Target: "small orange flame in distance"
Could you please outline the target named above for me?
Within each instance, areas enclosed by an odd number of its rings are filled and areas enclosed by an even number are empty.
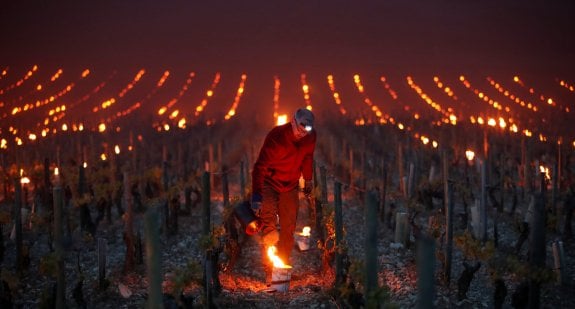
[[[305,226],[304,228],[303,226],[302,232],[298,234],[301,236],[307,236],[307,237],[311,236],[311,228],[309,226]]]
[[[280,125],[286,124],[288,122],[287,117],[287,115],[286,114],[282,114],[277,117],[277,123],[278,127]]]
[[[550,180],[551,178],[550,172],[549,168],[544,166],[540,165],[540,173],[543,173],[544,175],[546,180]]]
[[[274,246],[270,246],[267,250],[267,254],[270,259],[272,262],[274,267],[277,268],[292,268],[292,266],[285,264],[277,255],[277,248]]]

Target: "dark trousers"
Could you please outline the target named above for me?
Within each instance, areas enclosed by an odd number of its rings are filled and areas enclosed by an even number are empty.
[[[277,245],[278,255],[286,264],[289,264],[289,259],[294,243],[294,233],[296,225],[299,203],[299,199],[297,187],[287,192],[278,192],[265,183],[262,189],[262,203],[261,218],[263,225],[262,236],[277,228],[276,227],[276,214],[279,219],[279,240]]]

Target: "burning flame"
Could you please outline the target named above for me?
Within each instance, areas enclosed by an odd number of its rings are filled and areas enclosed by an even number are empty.
[[[60,175],[59,168],[56,166],[54,170],[54,177],[56,185],[60,185]]]
[[[301,236],[305,236],[310,237],[311,235],[311,228],[309,226],[305,226],[304,228],[303,226],[302,232],[298,234]]]
[[[475,153],[471,150],[466,150],[465,154],[468,161],[473,161],[475,156]]]
[[[543,173],[545,176],[546,181],[551,179],[549,168],[541,165],[539,168],[540,168],[540,173]]]
[[[277,268],[292,268],[292,266],[285,264],[277,255],[277,248],[274,246],[270,246],[267,250],[267,254],[270,259],[272,262],[274,267]]]
[[[277,121],[277,126],[282,125],[287,123],[287,116],[286,114],[282,114],[278,116]]]

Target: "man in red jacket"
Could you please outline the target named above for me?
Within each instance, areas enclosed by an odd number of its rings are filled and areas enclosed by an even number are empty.
[[[260,217],[262,224],[262,238],[266,247],[277,243],[278,256],[287,264],[294,244],[294,233],[299,205],[298,188],[300,176],[305,180],[304,193],[310,195],[312,188],[312,181],[313,158],[316,140],[316,133],[314,129],[314,116],[312,112],[306,109],[300,108],[295,113],[290,123],[274,127],[268,134],[265,139],[257,160],[254,165],[252,173],[252,210]],[[276,214],[279,219],[280,232],[276,228]]]

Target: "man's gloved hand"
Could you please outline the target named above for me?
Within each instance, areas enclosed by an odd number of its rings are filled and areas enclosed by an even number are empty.
[[[255,216],[259,217],[261,212],[261,209],[262,199],[261,195],[257,193],[253,193],[252,195],[251,204],[251,208],[255,215]]]
[[[312,197],[311,196],[313,189],[313,184],[311,180],[305,180],[303,191],[306,198]]]

